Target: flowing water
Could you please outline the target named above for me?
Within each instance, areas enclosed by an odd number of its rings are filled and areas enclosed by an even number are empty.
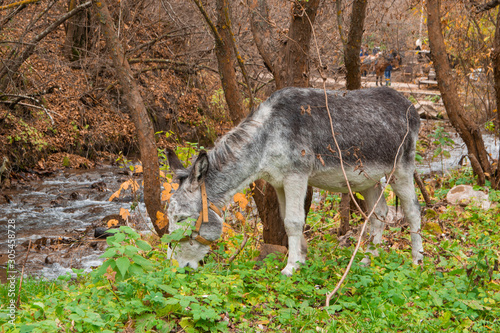
[[[107,166],[102,168],[87,170],[64,170],[41,180],[18,183],[12,190],[2,190],[1,195],[8,196],[11,202],[0,204],[0,266],[0,279],[5,279],[5,264],[7,260],[7,230],[9,222],[15,225],[16,253],[16,266],[20,270],[26,256],[29,240],[33,243],[31,247],[25,269],[30,274],[41,274],[50,279],[69,271],[70,267],[89,270],[91,266],[97,266],[103,261],[99,257],[104,247],[104,241],[89,242],[85,244],[74,242],[83,238],[92,240],[93,225],[102,225],[101,221],[110,215],[119,214],[120,208],[130,208],[134,198],[130,192],[111,202],[108,200],[121,184],[132,177],[118,167]],[[134,215],[146,225],[151,222],[145,212],[144,204],[140,203]],[[140,183],[140,178],[134,177]]]

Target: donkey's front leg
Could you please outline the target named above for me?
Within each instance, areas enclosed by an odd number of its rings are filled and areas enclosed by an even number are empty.
[[[294,270],[298,269],[301,264],[305,263],[307,251],[307,244],[303,234],[303,229],[305,221],[304,201],[307,191],[307,175],[288,175],[284,181],[284,189],[286,202],[285,217],[284,221],[285,227],[288,237],[289,252],[287,265],[282,271],[283,275],[291,276]]]

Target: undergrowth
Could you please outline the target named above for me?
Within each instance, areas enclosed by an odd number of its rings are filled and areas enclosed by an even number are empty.
[[[433,208],[434,214],[424,214],[423,239],[426,254],[423,267],[412,265],[409,233],[405,224],[388,228],[384,234],[385,242],[378,258],[373,258],[369,268],[358,265],[364,254],[359,254],[344,285],[328,307],[324,306],[326,294],[332,290],[344,271],[354,247],[341,247],[333,230],[339,219],[333,212],[338,208],[339,198],[330,194],[324,196],[309,215],[307,236],[309,241],[308,262],[291,278],[280,275],[286,259],[273,254],[258,263],[252,260],[258,255],[256,242],[252,235],[234,261],[228,263],[228,259],[240,248],[244,240],[243,234],[256,235],[255,227],[248,220],[240,232],[227,232],[205,260],[204,265],[195,271],[181,268],[167,256],[168,243],[185,235],[174,234],[148,242],[130,228],[124,227],[107,240],[109,246],[104,255],[108,261],[88,275],[75,270],[76,276],[68,274],[55,281],[42,281],[32,278],[24,281],[15,326],[8,323],[7,290],[1,285],[0,323],[3,332],[120,332],[128,329],[137,332],[205,331],[252,332],[483,332],[500,331],[500,274],[498,268],[500,252],[500,211],[496,205],[488,211],[472,206],[463,207],[438,205]],[[457,173],[441,182],[432,193],[434,200],[439,203],[451,185],[473,181],[467,173]],[[498,204],[500,192],[490,190],[490,199]],[[425,224],[436,225],[430,229]]]

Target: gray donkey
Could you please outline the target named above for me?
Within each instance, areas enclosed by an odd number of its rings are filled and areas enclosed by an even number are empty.
[[[183,227],[178,223],[191,217],[196,220],[196,227],[191,237],[182,240],[175,246],[173,255],[181,267],[187,266],[195,268],[208,252],[210,243],[218,239],[222,232],[223,219],[217,206],[221,207],[231,199],[234,194],[246,187],[253,181],[260,178],[266,180],[276,189],[280,210],[288,237],[289,251],[288,262],[281,274],[290,275],[306,260],[307,245],[303,233],[305,214],[303,205],[308,185],[334,192],[348,192],[347,185],[341,169],[339,155],[333,140],[328,109],[331,116],[336,138],[340,147],[348,180],[352,190],[362,194],[369,210],[373,208],[382,190],[380,180],[391,173],[395,166],[391,186],[401,202],[404,213],[410,225],[413,263],[418,264],[423,258],[423,248],[420,233],[420,209],[413,183],[415,149],[420,122],[417,112],[411,103],[394,90],[386,87],[351,91],[327,91],[327,100],[324,90],[308,88],[285,88],[274,93],[234,129],[218,140],[210,152],[201,152],[192,166],[186,169],[171,150],[168,154],[169,164],[180,184],[178,189],[171,197],[168,210],[170,232]],[[375,245],[380,243],[384,226],[384,220],[388,210],[386,201],[382,198],[375,208],[371,221],[370,236],[371,244],[367,250],[377,256]]]

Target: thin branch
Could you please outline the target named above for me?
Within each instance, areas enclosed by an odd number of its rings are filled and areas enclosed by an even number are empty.
[[[2,6],[0,6],[0,11],[15,7],[24,5],[37,2],[41,1],[39,0],[22,0],[24,1],[19,1],[14,3]]]
[[[406,112],[406,120],[407,129],[402,141],[397,150],[394,160],[393,167],[390,174],[387,178],[386,185],[380,194],[371,211],[366,215],[361,208],[355,198],[346,173],[342,156],[342,152],[338,143],[333,125],[333,120],[329,109],[328,96],[326,86],[326,77],[322,73],[323,83],[323,87],[325,99],[325,105],[329,119],[332,136],[339,155],[340,163],[343,175],[347,185],[350,196],[358,209],[365,219],[358,240],[357,244],[343,275],[337,284],[334,290],[327,295],[325,305],[329,307],[330,299],[334,296],[346,279],[357,253],[358,252],[362,242],[362,238],[368,222],[370,218],[373,214],[379,202],[384,196],[385,187],[389,185],[396,168],[398,158],[397,158],[409,132],[409,111],[412,105],[409,106]],[[319,49],[314,31],[314,27],[312,27],[313,37],[315,41],[315,44],[319,60],[319,68],[320,74],[323,70],[323,67]],[[312,25],[312,23],[309,19],[309,23]]]
[[[61,117],[62,117],[61,115],[54,111],[48,109],[43,106],[38,106],[30,104],[24,103],[17,103],[15,104],[27,107],[30,107],[43,110],[50,119],[52,124],[53,125],[54,125],[54,121],[52,116],[48,112],[53,113]],[[12,102],[8,101],[0,101],[0,103],[9,104],[13,103]],[[2,120],[6,118],[4,116],[4,118]]]
[[[20,12],[25,8],[26,8],[26,5],[20,5],[9,13],[9,14],[0,21],[0,32],[4,26],[5,25],[16,15]]]
[[[202,70],[202,69],[214,72],[215,73],[219,73],[218,71],[214,69],[207,66],[187,63],[168,59],[158,59],[156,58],[146,59],[130,58],[132,59],[128,59],[129,64],[142,63],[159,63],[170,64],[176,66],[183,66],[190,67],[193,71]],[[171,66],[169,67],[158,67],[158,69],[168,69],[173,67]]]
[[[479,4],[474,1],[470,1],[472,5],[476,8],[476,14],[483,13],[481,12],[487,11],[496,7],[499,5],[500,5],[500,0],[492,0],[488,2],[487,3]]]
[[[26,264],[30,251],[32,243],[31,239],[30,238],[29,243],[26,256],[22,267],[19,285],[17,302],[16,303],[16,307],[19,308],[20,302],[21,292],[23,280],[24,270]]]
[[[231,21],[229,15],[229,10],[228,6],[225,6],[224,11],[225,20],[232,40],[233,47],[237,61],[241,71],[247,87],[248,96],[249,100],[249,108],[251,111],[254,107],[254,100],[248,74],[242,57],[241,56],[237,47],[235,38],[234,34],[232,30],[232,26]]]
[[[245,246],[249,238],[247,234],[245,232],[244,239],[241,245],[235,253],[227,260],[227,264],[229,264],[233,262],[234,260],[239,254]]]
[[[223,40],[218,31],[216,27],[210,18],[204,7],[200,0],[192,0],[197,6],[202,14],[206,22],[210,28],[214,37],[216,43],[219,44],[223,44]]]
[[[48,4],[45,10],[38,14],[36,18],[29,23],[25,30],[26,33],[30,31],[41,18],[53,7],[58,0],[52,0],[52,2]]]
[[[417,171],[414,172],[414,177],[415,181],[420,189],[427,207],[431,206],[432,204],[429,194],[426,189],[425,186],[425,185]]]
[[[28,58],[32,55],[34,51],[37,44],[50,33],[55,30],[58,26],[76,14],[85,9],[91,6],[91,0],[78,6],[74,9],[68,12],[61,16],[55,21],[51,24],[43,31],[32,39],[29,46],[14,60],[11,66],[4,64],[0,69],[0,91],[5,90],[7,84],[7,80],[4,80],[5,75],[12,73],[16,73],[27,58]],[[12,54],[16,54],[16,50],[14,50]]]
[[[161,40],[168,37],[176,37],[181,35],[172,35],[175,33],[186,29],[190,27],[183,27],[178,29],[177,29],[163,34],[145,43],[139,45],[133,48],[126,51],[126,54],[131,54],[135,52],[144,48],[150,47],[152,46]]]

